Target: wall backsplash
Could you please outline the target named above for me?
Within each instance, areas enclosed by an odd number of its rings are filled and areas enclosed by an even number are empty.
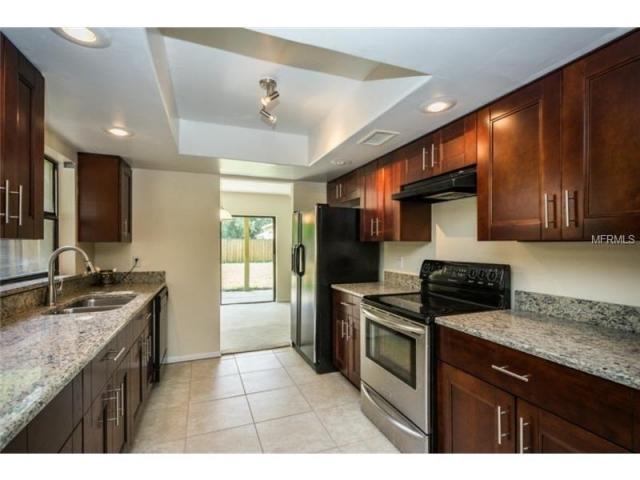
[[[527,291],[627,305],[640,306],[638,287],[640,283],[640,242],[633,245],[595,245],[588,242],[477,242],[477,226],[476,197],[434,204],[432,219],[433,241],[429,243],[401,242],[385,242],[382,251],[381,270],[403,271],[417,275],[423,259],[496,263],[502,263],[511,265],[512,287],[512,297],[515,290]],[[398,257],[403,257],[403,267],[399,267]]]

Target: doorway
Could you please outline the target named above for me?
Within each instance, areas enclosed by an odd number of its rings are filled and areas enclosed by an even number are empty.
[[[233,216],[232,220],[223,221],[221,227],[221,305],[271,302],[275,302],[276,234],[276,218],[272,216]]]

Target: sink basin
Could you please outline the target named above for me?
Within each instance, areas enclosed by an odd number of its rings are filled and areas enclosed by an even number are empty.
[[[64,314],[94,313],[114,310],[120,308],[128,303],[137,296],[134,294],[124,294],[120,295],[112,295],[86,296],[69,303],[56,309],[50,313],[51,315]]]
[[[115,306],[119,307],[125,305],[135,298],[135,295],[113,295],[111,296],[90,296],[81,298],[64,306],[65,309],[92,307]]]

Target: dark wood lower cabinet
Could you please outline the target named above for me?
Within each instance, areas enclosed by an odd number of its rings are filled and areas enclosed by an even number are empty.
[[[333,290],[333,356],[334,366],[348,379],[358,388],[360,388],[360,366],[361,362],[360,355],[360,298],[338,290]]]
[[[636,449],[632,439],[638,437],[639,394],[630,388],[452,329],[437,326],[437,376],[438,448],[440,452],[455,453],[571,453],[621,453]],[[498,366],[508,365],[508,371],[520,373],[520,378],[505,374]]]
[[[145,404],[149,397],[153,383],[151,308],[151,303],[147,308],[121,330],[71,382],[3,449],[1,453],[122,453],[129,450],[135,430]]]
[[[515,451],[514,425],[512,420],[515,403],[513,397],[499,390],[493,386],[444,363],[438,362],[439,398],[438,409],[439,451],[445,453],[507,453]]]

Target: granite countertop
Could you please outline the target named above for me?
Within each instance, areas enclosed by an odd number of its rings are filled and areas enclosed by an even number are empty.
[[[640,334],[571,320],[566,320],[530,312],[505,310],[471,314],[437,317],[435,323],[521,351],[636,389],[640,389]]]
[[[50,307],[40,307],[15,315],[4,321],[0,327],[0,450],[4,447],[75,377],[124,326],[142,310],[165,285],[162,281],[154,283],[128,284],[108,287],[94,287],[80,291],[60,301],[59,306],[86,294],[104,294],[130,292],[137,294],[136,298],[119,309],[97,313],[57,315],[46,315]]]
[[[367,295],[400,294],[398,293],[411,293],[416,290],[411,290],[410,288],[405,286],[391,285],[387,283],[379,282],[370,282],[367,283],[332,284],[332,288],[361,298]]]

